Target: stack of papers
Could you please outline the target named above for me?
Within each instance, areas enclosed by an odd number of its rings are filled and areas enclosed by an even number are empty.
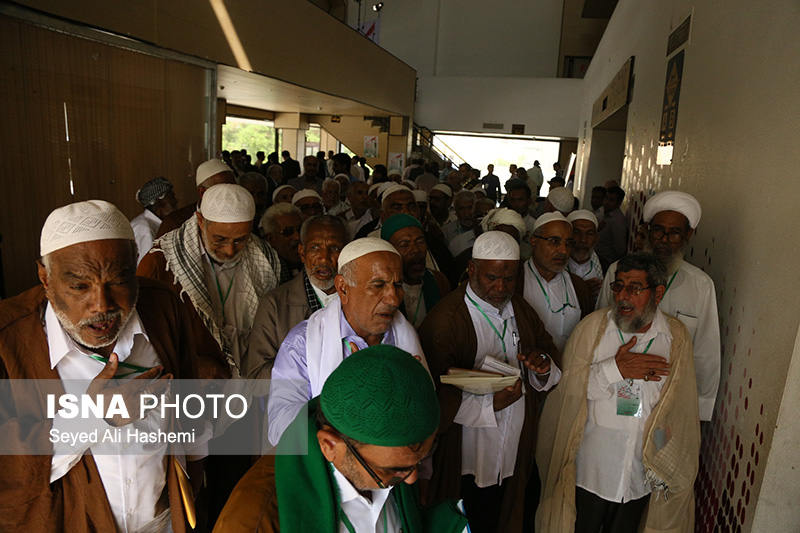
[[[507,387],[514,386],[520,375],[520,369],[491,357],[487,356],[480,370],[474,370],[458,368],[449,368],[447,374],[440,376],[441,383],[455,386],[464,391],[474,394],[483,395],[497,392]]]

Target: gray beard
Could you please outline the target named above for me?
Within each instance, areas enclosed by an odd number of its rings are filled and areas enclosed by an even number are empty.
[[[621,300],[612,307],[612,318],[618,326],[621,331],[625,333],[636,333],[648,324],[652,322],[657,307],[655,303],[655,298],[653,295],[648,301],[647,306],[644,311],[625,317],[621,316],[620,311],[620,306]]]
[[[676,272],[680,267],[684,259],[685,253],[688,247],[688,240],[684,241],[679,250],[673,253],[667,258],[665,259],[655,254],[649,240],[646,240],[644,246],[643,251],[654,255],[664,266],[670,275]]]
[[[306,268],[305,271],[310,283],[316,288],[324,292],[328,291],[334,287],[335,276],[329,280],[323,282],[315,278],[310,271]]]
[[[77,324],[73,323],[62,310],[58,309],[51,301],[51,306],[63,329],[76,344],[91,349],[96,349],[103,348],[114,345],[127,324],[133,315],[133,310],[126,315],[122,315],[121,311],[113,312],[95,316],[90,319],[81,321]],[[82,325],[89,323],[117,318],[121,317],[119,327],[115,335],[104,340],[93,343],[88,343],[81,339],[80,333]],[[132,309],[135,309],[136,303],[135,301]]]

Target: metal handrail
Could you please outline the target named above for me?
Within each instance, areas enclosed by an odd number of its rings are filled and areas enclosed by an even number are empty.
[[[426,141],[427,144],[415,143],[419,149],[427,149],[429,158],[432,152],[436,154],[444,162],[449,161],[457,167],[461,164],[467,161],[444,142],[437,138],[435,133],[427,127],[414,123],[414,128],[419,136]],[[437,142],[447,150],[447,152],[436,145]]]

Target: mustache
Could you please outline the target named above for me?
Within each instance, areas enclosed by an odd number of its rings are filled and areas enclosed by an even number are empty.
[[[107,313],[103,313],[81,320],[78,324],[79,327],[83,327],[91,325],[96,323],[101,322],[111,321],[122,317],[122,312],[120,310]]]
[[[385,305],[380,308],[376,310],[376,314],[391,313],[392,313],[396,312],[399,308],[397,306],[389,305]]]
[[[619,310],[631,310],[635,308],[635,307],[636,306],[629,302],[624,300],[621,300],[616,303]]]

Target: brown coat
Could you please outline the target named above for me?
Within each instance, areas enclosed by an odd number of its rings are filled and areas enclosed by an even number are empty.
[[[26,455],[22,456],[0,456],[0,469],[3,473],[3,480],[0,484],[0,531],[58,531],[83,532],[115,530],[113,516],[95,463],[91,455],[86,455],[60,479],[50,484],[51,457],[47,455]],[[47,301],[42,287],[38,286],[13,298],[0,302],[0,379],[60,379],[57,370],[51,369],[48,347],[42,320]],[[195,378],[194,347],[183,308],[171,290],[159,282],[139,278],[139,295],[136,307],[145,330],[164,367],[164,372],[172,373],[175,378]],[[0,400],[0,432],[20,442],[45,441],[52,424],[48,421],[37,424],[32,432],[22,435],[20,420],[27,417],[46,420],[45,394],[25,394],[25,390],[15,389]],[[187,528],[174,463],[171,459],[168,464],[166,489],[168,493],[174,531],[183,533]],[[64,393],[59,383],[57,389]]]
[[[265,455],[256,462],[237,484],[216,522],[213,532],[218,533],[271,533],[280,531],[275,476],[275,455]]]
[[[466,282],[443,298],[425,319],[419,329],[420,340],[432,375],[437,384],[437,394],[440,402],[441,416],[439,431],[439,445],[433,459],[433,476],[431,480],[428,502],[434,504],[447,499],[459,498],[461,475],[461,448],[462,426],[452,423],[461,403],[462,395],[460,390],[453,386],[440,384],[438,377],[446,373],[449,367],[473,368],[477,350],[477,338],[470,314],[464,301]],[[545,394],[534,391],[529,383],[525,383],[525,417],[517,455],[514,475],[508,479],[497,532],[521,531],[524,506],[525,489],[534,467],[534,454],[539,406]],[[555,364],[560,365],[560,354],[536,313],[520,295],[514,294],[511,299],[523,346],[540,348],[551,355]]]

